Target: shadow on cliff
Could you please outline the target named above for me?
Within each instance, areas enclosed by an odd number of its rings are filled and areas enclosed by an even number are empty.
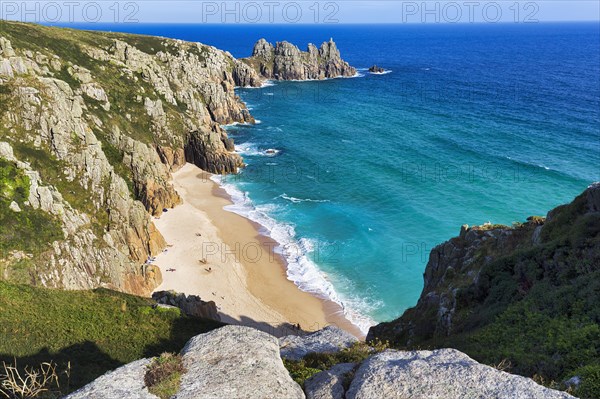
[[[157,356],[164,352],[179,352],[188,340],[194,336],[211,331],[227,324],[234,324],[252,327],[278,337],[289,335],[297,335],[306,334],[297,325],[290,323],[272,323],[257,321],[249,317],[242,316],[240,320],[233,323],[233,318],[223,314],[223,318],[227,323],[198,318],[186,317],[173,320],[168,336],[158,341],[150,342],[139,351],[144,355],[129,359],[125,357],[115,358],[106,352],[95,342],[88,340],[56,350],[52,350],[46,347],[31,355],[16,357],[10,354],[0,353],[0,373],[2,370],[2,362],[12,365],[16,364],[21,372],[25,367],[38,368],[43,362],[54,362],[57,366],[57,373],[60,377],[60,390],[62,394],[71,392],[85,385],[105,373],[144,356],[147,358]],[[128,342],[120,342],[124,348],[128,346]],[[130,352],[131,347],[122,352]],[[69,377],[64,373],[69,369]]]
[[[212,320],[193,317],[187,317],[174,320],[171,324],[170,332],[168,338],[164,338],[158,341],[148,345],[144,349],[144,357],[152,357],[157,356],[164,352],[170,352],[177,353],[181,351],[189,339],[197,335],[216,329],[225,325],[225,323]]]
[[[39,369],[40,365],[45,362],[54,362],[57,366],[57,372],[60,376],[60,390],[63,395],[83,386],[107,372],[143,357],[152,357],[157,356],[164,352],[179,352],[190,338],[225,325],[216,321],[196,318],[179,318],[172,321],[168,337],[150,342],[139,350],[131,347],[130,343],[124,341],[114,345],[114,350],[118,352],[117,345],[122,347],[122,353],[139,353],[143,354],[128,359],[126,354],[119,358],[115,358],[100,348],[96,342],[88,340],[56,350],[51,350],[46,347],[31,355],[16,357],[10,354],[0,353],[0,373],[3,373],[2,362],[12,365],[16,364],[21,371],[26,367]],[[65,374],[66,369],[71,371],[68,379]]]
[[[52,351],[47,348],[43,348],[38,352],[32,355],[17,357],[5,354],[0,354],[0,363],[4,362],[12,365],[16,364],[21,373],[25,367],[38,369],[41,364],[45,362],[54,362],[57,366],[56,371],[59,376],[60,390],[63,394],[67,393],[82,386],[108,371],[118,367],[124,363],[113,358],[100,349],[95,342],[88,341],[83,342],[66,347],[58,351]],[[69,370],[69,377],[64,373]]]
[[[254,328],[258,330],[263,331],[276,337],[282,337],[288,335],[303,335],[307,333],[300,328],[298,324],[288,323],[279,323],[273,322],[273,323],[257,321],[249,317],[245,316],[241,316],[240,320],[233,324],[241,325]]]

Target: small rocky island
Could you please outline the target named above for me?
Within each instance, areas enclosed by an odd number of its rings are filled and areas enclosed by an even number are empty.
[[[267,79],[284,80],[319,80],[338,77],[351,77],[356,75],[356,69],[343,60],[335,43],[332,38],[327,42],[323,42],[318,49],[314,44],[309,43],[305,52],[301,51],[298,47],[286,41],[278,42],[274,46],[264,39],[258,40],[254,46],[252,56],[240,60],[250,66],[263,77]]]
[[[374,65],[369,68],[369,72],[377,74],[381,74],[385,72],[385,69],[374,64]]]

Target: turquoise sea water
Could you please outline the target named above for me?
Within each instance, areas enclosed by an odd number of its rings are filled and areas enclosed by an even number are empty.
[[[416,302],[422,288],[422,276],[431,248],[457,234],[462,224],[505,223],[524,220],[528,215],[544,215],[548,210],[571,199],[594,181],[600,180],[600,37],[598,24],[483,25],[279,26],[184,26],[146,25],[125,26],[126,30],[204,42],[230,51],[235,57],[248,56],[257,38],[292,41],[303,49],[308,41],[319,44],[333,36],[345,59],[360,70],[359,77],[315,82],[283,82],[259,89],[238,89],[260,123],[254,126],[227,127],[248,166],[241,174],[221,180],[237,204],[230,209],[261,223],[265,232],[280,242],[290,264],[288,274],[301,288],[343,303],[349,317],[364,329],[371,323],[395,318]],[[384,75],[373,75],[364,70],[374,63],[392,71]]]

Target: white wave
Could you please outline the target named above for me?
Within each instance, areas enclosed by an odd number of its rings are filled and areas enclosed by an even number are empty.
[[[338,76],[330,78],[316,79],[318,78],[306,79],[290,79],[285,81],[290,82],[300,82],[298,83],[305,82],[324,81],[328,80],[343,79],[348,79],[353,78],[364,77],[365,75],[358,72],[357,73],[351,76]]]
[[[238,121],[227,124],[222,124],[221,127],[225,129],[237,126],[250,126],[254,124],[247,122],[236,122]],[[260,121],[255,121],[256,123],[260,123]]]
[[[276,198],[281,198],[289,201],[294,203],[309,202],[322,203],[326,202],[330,202],[330,200],[326,200],[306,199],[302,199],[290,196],[287,196],[285,193],[280,195]]]
[[[264,93],[262,94],[268,96],[272,96],[275,94],[273,92],[269,92],[268,93]]]
[[[360,300],[342,298],[336,291],[327,274],[321,271],[317,265],[310,259],[310,255],[320,243],[307,238],[298,238],[293,225],[279,222],[269,215],[277,209],[276,205],[254,206],[247,193],[242,191],[234,185],[226,181],[227,177],[215,175],[210,178],[219,184],[228,194],[232,198],[233,205],[225,206],[225,210],[236,213],[257,223],[262,227],[260,232],[276,241],[278,245],[275,250],[284,257],[287,263],[287,278],[302,290],[324,299],[333,301],[341,306],[346,318],[366,334],[370,326],[376,323],[357,309],[367,309],[370,305]]]
[[[358,72],[356,72],[356,74],[352,76],[342,76],[339,78],[355,78],[364,77],[365,75],[366,74],[362,74]]]
[[[392,70],[385,70],[382,72],[369,72],[370,74],[375,75],[383,75],[388,74],[392,72]]]
[[[264,150],[259,148],[255,143],[248,142],[241,144],[235,144],[235,151],[241,155],[260,156],[264,156],[273,157],[279,154],[281,150],[270,148]]]
[[[235,151],[240,154],[243,155],[249,155],[254,156],[263,155],[262,151],[257,148],[256,144],[248,142],[247,143],[241,144],[235,144]]]
[[[243,88],[244,89],[259,89],[273,86],[275,85],[273,80],[266,80],[261,84],[262,85],[257,87],[251,86],[235,86],[235,89]]]

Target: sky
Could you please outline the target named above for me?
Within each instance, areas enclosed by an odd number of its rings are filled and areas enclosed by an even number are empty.
[[[150,0],[129,1],[103,0],[84,1],[74,0],[34,1],[18,1],[0,0],[0,19],[45,23],[87,22],[92,23],[233,23],[266,24],[270,23],[309,24],[397,23],[526,23],[568,21],[600,21],[600,0],[565,0],[522,1],[512,0],[481,1],[475,0],[453,1],[417,1],[345,0],[336,1],[296,0],[292,1],[266,0],[223,1],[177,0],[168,1]]]

